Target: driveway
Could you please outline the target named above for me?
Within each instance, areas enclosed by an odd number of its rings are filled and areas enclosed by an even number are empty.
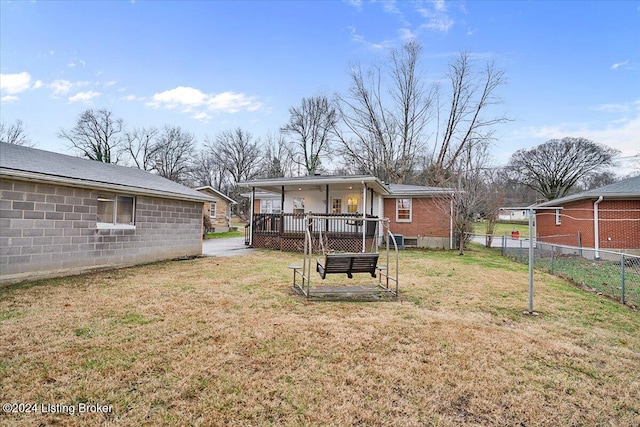
[[[234,237],[230,238],[207,239],[203,241],[203,255],[210,256],[226,257],[243,255],[248,254],[254,251],[254,249],[249,248],[244,245],[244,237]]]

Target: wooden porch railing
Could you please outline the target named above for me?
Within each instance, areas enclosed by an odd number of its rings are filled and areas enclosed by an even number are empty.
[[[303,234],[305,230],[305,214],[282,213],[278,214],[266,214],[261,213],[253,215],[253,230],[254,234],[279,236]],[[333,235],[346,235],[351,234],[355,236],[362,236],[362,230],[363,222],[361,214],[324,214],[322,215],[330,218],[314,219],[311,225],[311,231],[316,232],[321,231],[326,234]],[[365,233],[367,237],[374,237],[376,230],[376,222],[367,222]],[[345,221],[344,217],[354,218]],[[367,215],[368,218],[378,218],[373,216]],[[331,219],[333,215],[337,219]]]

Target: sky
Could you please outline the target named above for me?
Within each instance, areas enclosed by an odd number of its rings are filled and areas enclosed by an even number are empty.
[[[358,63],[364,68],[385,62],[391,50],[415,39],[423,46],[422,68],[429,83],[444,83],[448,62],[464,50],[480,65],[492,60],[505,73],[506,83],[496,92],[503,101],[495,112],[507,115],[512,121],[497,127],[492,152],[495,165],[504,165],[515,150],[533,147],[553,138],[584,137],[620,150],[623,168],[640,156],[640,1],[367,1],[363,0],[255,1],[10,1],[0,0],[0,118],[7,126],[20,119],[35,147],[70,155],[68,144],[57,136],[61,129],[72,129],[79,115],[88,108],[109,110],[129,127],[178,126],[194,134],[199,141],[239,127],[259,138],[278,131],[289,120],[289,108],[300,105],[302,98],[346,92],[349,86],[349,68]]]

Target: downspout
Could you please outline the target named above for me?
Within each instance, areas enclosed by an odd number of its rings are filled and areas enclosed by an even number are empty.
[[[595,251],[594,254],[595,259],[600,259],[599,252],[600,247],[599,242],[599,213],[598,206],[603,199],[602,194],[594,204],[594,247]]]
[[[249,247],[253,247],[254,224],[254,220],[255,192],[255,187],[252,187],[251,201],[250,212],[250,230],[249,243]]]

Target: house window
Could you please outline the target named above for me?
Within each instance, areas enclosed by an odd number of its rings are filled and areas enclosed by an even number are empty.
[[[293,201],[293,213],[296,214],[304,214],[305,210],[305,199],[303,198],[294,198]]]
[[[561,225],[561,211],[560,209],[556,209],[555,212],[555,224],[557,225]]]
[[[262,213],[277,214],[281,213],[281,200],[266,200],[264,199],[260,201],[260,212]]]
[[[212,202],[211,204],[210,211],[210,217],[213,219],[215,219],[217,214],[217,206],[216,202]]]
[[[135,212],[135,198],[131,196],[98,195],[97,218],[97,224],[98,228],[105,228],[134,226]]]
[[[396,199],[396,222],[411,222],[412,216],[412,208],[411,210],[412,199],[409,198],[405,199]]]
[[[333,199],[332,202],[332,213],[334,214],[338,214],[342,213],[342,199]]]
[[[357,213],[358,207],[358,202],[357,197],[349,197],[347,200],[347,212],[350,213]]]

